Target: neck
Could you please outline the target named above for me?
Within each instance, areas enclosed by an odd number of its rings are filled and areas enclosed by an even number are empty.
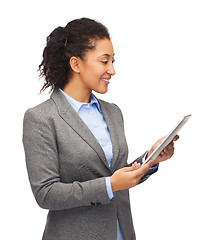
[[[84,87],[80,85],[80,82],[79,82],[74,79],[73,80],[69,80],[68,84],[66,84],[64,88],[62,90],[68,95],[74,99],[79,102],[86,103],[90,103],[90,98],[92,91],[91,91],[88,89],[82,88]]]

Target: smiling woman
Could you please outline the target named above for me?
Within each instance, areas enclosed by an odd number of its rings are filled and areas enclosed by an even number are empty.
[[[105,39],[110,40],[110,36],[106,27],[100,23],[90,19],[83,18],[81,19],[77,19],[70,22],[64,27],[57,27],[47,38],[47,45],[44,50],[43,55],[43,59],[39,67],[41,77],[44,77],[45,81],[42,91],[49,87],[53,89],[57,87],[63,88],[70,78],[73,73],[69,63],[72,56],[83,61],[86,54],[89,50],[95,49],[95,44],[97,40],[101,40]]]
[[[39,206],[49,210],[47,221],[42,240],[68,240],[72,239],[83,240],[135,240],[135,235],[131,212],[129,196],[129,189],[144,181],[158,170],[158,163],[167,159],[173,155],[174,150],[173,141],[154,162],[150,161],[141,166],[148,152],[146,152],[129,165],[127,163],[128,149],[125,137],[123,119],[121,111],[116,105],[97,99],[92,92],[105,93],[107,92],[111,77],[115,74],[113,46],[106,28],[100,23],[90,19],[82,18],[70,22],[64,27],[58,27],[47,37],[47,44],[43,53],[43,60],[39,67],[41,77],[45,80],[42,91],[50,87],[53,91],[50,98],[41,104],[30,109],[25,113],[23,129],[23,141],[25,152],[27,169],[33,193]],[[159,144],[161,140],[151,148],[150,153]]]

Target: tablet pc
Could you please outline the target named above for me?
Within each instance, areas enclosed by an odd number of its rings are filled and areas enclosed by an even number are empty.
[[[162,151],[173,139],[181,129],[184,126],[191,116],[191,114],[188,115],[184,117],[179,122],[170,133],[165,138],[155,149],[148,157],[144,162],[143,164],[147,163],[150,159],[153,160],[155,160]]]

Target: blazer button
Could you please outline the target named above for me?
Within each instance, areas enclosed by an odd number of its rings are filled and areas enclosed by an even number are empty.
[[[97,202],[96,204],[99,205],[101,205],[101,202]]]
[[[95,202],[91,202],[91,205],[95,205]]]

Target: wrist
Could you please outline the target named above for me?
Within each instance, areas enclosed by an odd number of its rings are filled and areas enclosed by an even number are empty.
[[[116,191],[115,181],[115,177],[113,175],[110,177],[110,181],[112,192],[116,192],[117,190]]]

